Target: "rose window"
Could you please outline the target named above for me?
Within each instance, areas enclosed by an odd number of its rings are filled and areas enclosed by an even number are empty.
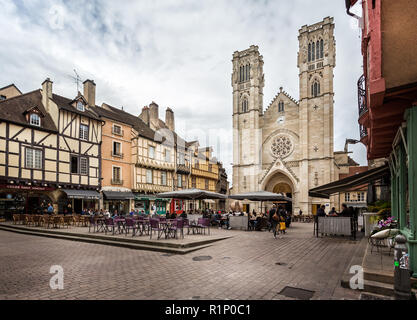
[[[284,136],[277,136],[273,141],[271,147],[272,154],[277,157],[283,158],[288,156],[291,153],[292,149],[292,143],[290,139],[288,137]]]

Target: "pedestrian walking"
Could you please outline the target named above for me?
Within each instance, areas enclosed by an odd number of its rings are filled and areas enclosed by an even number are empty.
[[[275,240],[276,238],[277,230],[279,226],[280,219],[279,214],[277,210],[275,203],[269,213],[271,221],[270,221],[272,228],[274,236]]]

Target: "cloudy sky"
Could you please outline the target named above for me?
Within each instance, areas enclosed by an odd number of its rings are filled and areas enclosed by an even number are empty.
[[[50,77],[54,84],[54,92],[69,97],[75,97],[78,89],[71,77],[75,68],[82,79],[93,79],[97,85],[97,104],[104,102],[138,115],[142,107],[154,101],[160,106],[160,117],[164,120],[166,107],[171,107],[175,113],[177,132],[188,140],[199,138],[201,146],[214,145],[215,155],[225,164],[231,181],[232,143],[232,116],[231,59],[234,51],[247,49],[252,44],[258,45],[264,60],[265,85],[264,92],[264,109],[281,87],[298,100],[298,71],[297,67],[298,31],[302,25],[315,23],[327,16],[333,16],[335,20],[336,53],[335,86],[335,150],[343,150],[345,138],[359,138],[356,82],[361,74],[360,33],[355,20],[346,14],[343,0],[223,0],[178,0],[96,1],[0,0],[0,87],[14,82],[24,93],[40,87],[44,79]],[[350,147],[357,162],[366,166],[366,149],[361,143]]]

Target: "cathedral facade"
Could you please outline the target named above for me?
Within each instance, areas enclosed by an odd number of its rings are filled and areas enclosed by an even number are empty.
[[[338,174],[338,166],[335,160],[333,137],[333,110],[334,106],[333,73],[335,66],[335,43],[333,18],[327,17],[318,23],[300,28],[298,37],[299,43],[298,61],[299,75],[299,101],[293,98],[281,88],[275,97],[264,110],[263,105],[263,90],[264,86],[263,59],[257,47],[252,45],[249,49],[233,53],[233,71],[232,75],[233,101],[233,185],[232,194],[263,190],[278,193],[285,193],[293,198],[292,211],[297,214],[300,209],[306,214],[315,213],[318,205],[323,204],[323,199],[310,198],[308,194],[309,189],[337,180]],[[334,205],[334,199],[329,199],[326,204],[326,211]],[[250,210],[258,208],[257,204],[253,203]]]

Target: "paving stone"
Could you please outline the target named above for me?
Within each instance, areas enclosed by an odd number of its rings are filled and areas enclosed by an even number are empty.
[[[168,257],[158,252],[134,250],[126,248],[40,237],[0,231],[0,299],[191,299],[198,296],[202,299],[291,299],[278,294],[286,285],[316,291],[313,299],[358,299],[359,295],[340,287],[340,280],[359,242],[354,242],[338,238],[315,238],[312,233],[313,224],[294,223],[295,228],[289,228],[288,232],[280,239],[274,240],[272,233],[264,232],[224,231],[234,234],[232,238],[218,242],[211,246],[186,255],[173,255]],[[61,265],[64,270],[64,291],[52,291],[49,286],[49,280],[53,275],[48,273],[51,265]],[[211,256],[211,260],[193,262],[192,257]],[[276,265],[276,262],[282,262],[287,265]]]

